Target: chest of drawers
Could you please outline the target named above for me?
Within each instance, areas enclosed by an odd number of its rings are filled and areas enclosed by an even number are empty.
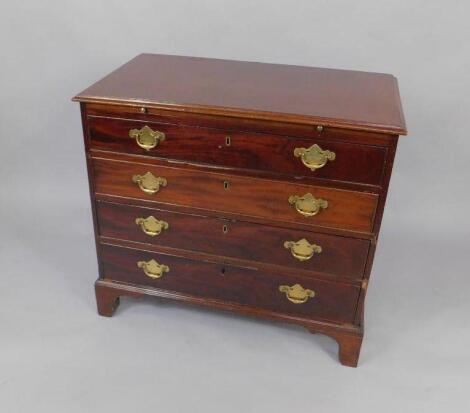
[[[99,315],[109,316],[113,314],[122,296],[136,297],[150,295],[301,325],[311,331],[329,335],[338,341],[340,362],[351,367],[357,365],[363,334],[364,303],[395,153],[398,136],[406,133],[396,80],[392,75],[185,57],[143,54],[137,57],[75,97],[81,109],[99,268],[95,289]]]

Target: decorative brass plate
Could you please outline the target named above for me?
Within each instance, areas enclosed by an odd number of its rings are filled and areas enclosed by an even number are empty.
[[[336,157],[335,153],[331,151],[327,150],[322,150],[320,146],[315,144],[308,148],[295,148],[294,153],[294,157],[300,157],[303,164],[312,171],[319,169],[325,166],[328,161],[333,161]]]
[[[300,284],[296,284],[292,286],[284,285],[279,285],[279,292],[285,293],[288,300],[295,304],[301,304],[306,302],[310,298],[315,297],[315,292],[312,290],[303,288]]]
[[[144,192],[148,194],[154,194],[158,192],[161,186],[164,187],[167,185],[167,180],[162,177],[156,177],[150,172],[148,172],[143,175],[135,175],[131,178],[133,182],[138,184],[139,188]]]
[[[136,139],[137,144],[142,148],[148,151],[153,148],[157,146],[161,142],[165,141],[165,135],[163,132],[157,131],[152,130],[149,126],[145,126],[140,129],[131,129],[129,132],[129,136]]]
[[[169,272],[169,267],[165,265],[159,263],[153,259],[149,260],[151,261],[138,261],[137,264],[138,267],[143,269],[144,273],[149,277],[153,279],[157,279],[163,276],[164,273]]]
[[[140,227],[144,233],[150,236],[155,236],[160,235],[161,232],[169,228],[169,224],[165,221],[156,219],[154,216],[150,216],[146,218],[136,218],[135,223],[140,226]]]
[[[310,217],[318,214],[321,209],[326,209],[328,206],[328,202],[325,200],[319,198],[315,198],[311,193],[308,193],[303,196],[299,196],[295,195],[290,196],[288,200],[289,204],[294,205],[297,211],[303,216]]]
[[[290,249],[292,256],[301,261],[305,261],[310,259],[316,253],[322,253],[322,248],[315,244],[310,244],[305,238],[296,242],[292,241],[288,241],[284,242],[284,246],[286,249]]]

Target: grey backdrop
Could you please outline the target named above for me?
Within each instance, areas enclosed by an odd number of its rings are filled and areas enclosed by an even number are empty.
[[[238,412],[443,412],[469,412],[470,333],[469,214],[469,130],[470,100],[468,1],[278,1],[96,1],[1,1],[0,6],[0,209],[0,411],[5,412]],[[92,286],[97,273],[78,105],[70,102],[70,97],[141,51],[387,72],[398,76],[409,132],[400,142],[366,307],[366,332],[359,369],[342,368],[336,360],[336,344],[330,339],[292,327],[150,300],[124,301],[113,319],[97,317]]]

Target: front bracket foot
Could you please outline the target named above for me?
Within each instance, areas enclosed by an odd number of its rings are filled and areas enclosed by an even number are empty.
[[[95,291],[98,313],[102,316],[111,317],[119,305],[120,292],[116,289],[105,286],[97,282],[95,285]]]

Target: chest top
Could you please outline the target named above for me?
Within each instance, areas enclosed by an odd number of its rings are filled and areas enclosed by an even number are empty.
[[[188,112],[312,124],[389,133],[400,135],[407,134],[396,79],[392,75],[366,72],[294,66],[151,54],[141,54],[76,96],[74,100],[79,102],[137,105]]]

